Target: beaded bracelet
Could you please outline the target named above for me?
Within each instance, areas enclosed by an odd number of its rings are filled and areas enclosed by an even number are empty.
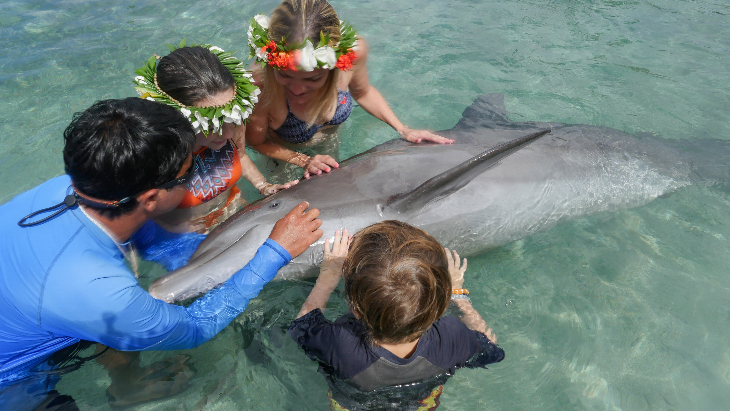
[[[310,162],[312,161],[313,157],[308,156],[302,153],[295,152],[297,153],[288,160],[287,161],[298,166],[302,168],[306,171],[308,168]],[[300,164],[296,163],[299,162]]]
[[[469,293],[468,289],[463,289],[452,289],[452,295],[460,295],[465,294],[463,295],[468,295]]]
[[[465,294],[452,294],[451,299],[452,300],[467,300],[470,304],[471,302],[471,300],[469,296]]]

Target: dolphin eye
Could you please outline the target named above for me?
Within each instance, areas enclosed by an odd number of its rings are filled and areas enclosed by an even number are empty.
[[[273,202],[270,206],[270,208],[277,208],[281,203],[281,201],[280,200]]]

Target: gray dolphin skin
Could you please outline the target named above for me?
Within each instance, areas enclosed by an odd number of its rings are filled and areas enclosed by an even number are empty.
[[[636,136],[614,129],[592,126],[509,121],[501,94],[478,96],[454,128],[437,133],[456,140],[453,145],[412,144],[402,140],[389,141],[340,163],[340,168],[300,183],[296,186],[250,204],[212,232],[200,246],[187,265],[155,281],[148,289],[151,295],[168,302],[181,301],[206,292],[227,279],[246,264],[269,235],[276,221],[303,200],[320,210],[325,236],[331,236],[335,230],[345,227],[354,232],[381,220],[396,219],[418,226],[431,234],[445,246],[457,250],[464,256],[473,255],[510,242],[576,217],[643,205],[664,194],[698,181],[727,183],[730,152],[727,142],[720,140],[670,140],[648,135]],[[278,272],[277,279],[298,278],[315,275],[323,254],[323,238]]]

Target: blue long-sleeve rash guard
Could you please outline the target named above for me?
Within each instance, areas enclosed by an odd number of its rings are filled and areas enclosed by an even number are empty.
[[[193,348],[210,339],[232,321],[291,258],[290,254],[273,240],[267,240],[248,264],[223,284],[186,307],[168,304],[154,298],[141,288],[133,274],[126,266],[123,255],[115,243],[80,210],[77,206],[40,225],[22,228],[16,224],[22,217],[34,211],[59,203],[69,191],[70,179],[62,175],[18,196],[0,208],[0,296],[0,382],[12,380],[18,373],[42,361],[52,353],[81,339],[95,341],[120,350],[167,350]],[[186,251],[180,250],[186,262],[201,238],[177,237],[149,222],[131,238],[143,256],[159,260],[170,269],[180,264],[180,257],[167,262],[159,253],[159,243],[181,240],[192,248]]]

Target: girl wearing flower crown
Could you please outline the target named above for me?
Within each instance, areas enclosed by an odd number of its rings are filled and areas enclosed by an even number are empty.
[[[141,68],[137,70],[136,88],[141,97],[173,106],[189,119],[197,134],[196,144],[193,151],[193,166],[185,197],[176,210],[159,217],[157,221],[168,230],[180,232],[192,231],[205,232],[213,228],[245,204],[236,183],[242,175],[263,195],[270,195],[298,182],[294,181],[281,185],[269,184],[246,154],[243,146],[237,146],[232,140],[236,132],[245,133],[246,122],[256,104],[259,91],[250,81],[251,73],[246,70],[242,62],[220,48],[209,45],[186,47],[184,41],[178,46],[168,45],[172,52],[157,62],[154,56]]]
[[[350,25],[340,21],[332,6],[326,0],[286,0],[272,12],[271,19],[261,14],[252,19],[248,34],[250,54],[262,67],[254,70],[254,81],[263,91],[246,131],[245,140],[255,150],[275,160],[282,160],[305,169],[304,178],[339,167],[337,161],[330,155],[317,154],[310,157],[297,151],[322,141],[333,134],[339,124],[347,119],[352,109],[353,99],[369,113],[393,127],[404,139],[416,143],[427,141],[444,144],[454,141],[423,130],[412,130],[401,123],[381,95],[369,82],[366,65],[367,53],[365,42],[358,36]]]

